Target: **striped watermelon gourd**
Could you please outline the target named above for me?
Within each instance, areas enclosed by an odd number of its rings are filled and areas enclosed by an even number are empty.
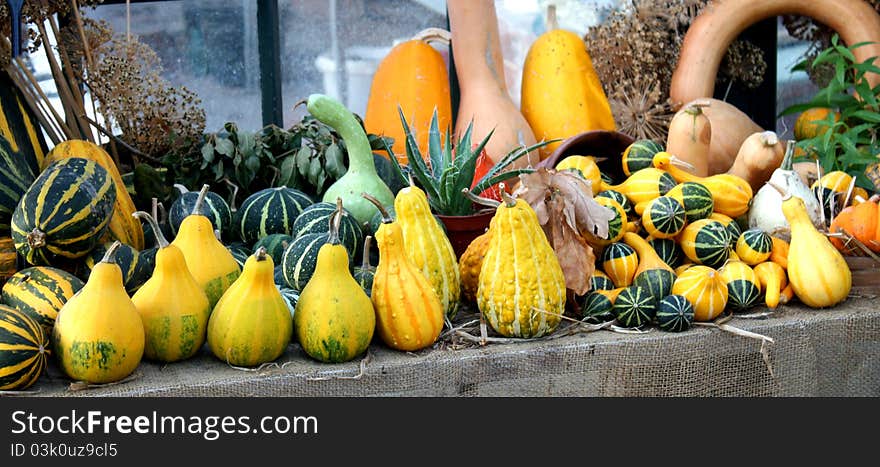
[[[325,244],[329,239],[329,233],[312,233],[295,238],[293,242],[287,247],[282,257],[282,264],[284,280],[287,286],[296,290],[301,291],[305,286],[315,271],[317,256],[321,246]],[[351,257],[348,264],[351,266]]]
[[[694,320],[700,322],[711,321],[722,313],[727,305],[728,297],[728,290],[727,285],[719,273],[715,269],[702,265],[694,265],[683,271],[675,280],[671,293],[684,296],[694,308]]]
[[[597,197],[593,200],[598,204],[614,211],[614,217],[608,221],[608,234],[606,238],[601,238],[588,231],[584,233],[587,241],[592,244],[603,246],[619,241],[623,236],[627,229],[628,220],[627,215],[623,207],[614,199],[607,197]]]
[[[240,268],[243,266],[246,260],[252,253],[248,246],[242,242],[233,242],[227,245],[226,244],[226,249],[230,252],[235,260],[238,264]]]
[[[619,191],[629,199],[634,205],[664,195],[677,184],[676,180],[667,172],[653,167],[648,167],[635,172],[618,185],[603,185],[602,191],[609,190]]]
[[[57,268],[46,266],[34,266],[19,271],[15,274],[3,285],[1,302],[22,312],[35,319],[42,326],[47,337],[51,335],[57,314],[66,301],[82,288],[84,284],[82,280],[72,274]]]
[[[602,290],[611,290],[615,288],[614,284],[610,277],[602,271],[596,268],[591,276],[590,283],[591,287],[590,288],[591,291]]]
[[[11,229],[16,248],[30,265],[50,265],[62,258],[74,259],[83,257],[98,244],[107,227],[114,208],[116,193],[112,179],[104,168],[92,160],[72,157],[59,160],[49,165],[37,178],[22,197],[12,216]]]
[[[658,325],[662,330],[670,332],[681,332],[689,329],[693,322],[694,318],[694,310],[692,305],[684,296],[672,294],[661,299],[658,303],[656,309],[656,320]]]
[[[271,234],[258,240],[255,244],[253,250],[250,254],[256,253],[257,250],[261,247],[265,248],[266,252],[273,260],[276,264],[280,264],[285,250],[293,242],[294,238],[292,235],[280,234]],[[246,256],[242,262],[242,268],[244,262],[246,260]]]
[[[722,266],[729,256],[730,248],[729,233],[721,222],[710,219],[702,219],[689,224],[683,229],[678,238],[679,244],[686,257],[696,264],[717,268]]]
[[[708,219],[719,221],[724,226],[728,233],[729,239],[729,245],[731,249],[735,249],[735,244],[742,231],[738,222],[732,218],[724,214],[716,212],[714,212],[709,215]]]
[[[598,201],[599,198],[609,198],[617,201],[624,210],[626,214],[628,219],[634,216],[634,209],[632,204],[626,196],[619,191],[608,189],[598,192],[595,197]]]
[[[714,201],[712,194],[706,186],[698,182],[687,181],[678,184],[669,191],[666,196],[670,196],[680,202],[684,208],[685,212],[686,222],[691,223],[697,220],[707,218],[712,214],[714,207]]]
[[[123,276],[123,281],[127,292],[133,293],[152,275],[153,271],[146,262],[141,260],[139,251],[126,244],[120,244],[116,252],[116,264],[121,268]],[[88,270],[84,274],[80,274],[84,280],[88,279],[89,272],[95,265],[101,261],[113,242],[107,242],[94,248],[86,257],[84,263]]]
[[[749,266],[753,266],[765,261],[769,258],[772,252],[772,239],[768,234],[759,228],[751,228],[742,232],[736,241],[735,247],[735,251],[740,260]]]
[[[653,155],[664,150],[663,146],[654,140],[648,139],[640,139],[635,141],[626,148],[622,154],[621,159],[623,173],[627,177],[639,170],[653,166]]]
[[[330,221],[337,209],[336,203],[322,201],[311,205],[305,208],[294,221],[291,236],[296,238],[306,234],[319,233],[326,233],[329,229]],[[351,256],[358,256],[362,248],[364,233],[358,222],[350,212],[343,207],[343,214],[339,230],[340,243],[348,249]]]
[[[679,234],[684,227],[686,221],[685,210],[681,203],[673,198],[665,195],[655,198],[648,202],[641,216],[642,226],[651,237],[658,238],[672,238]]]
[[[36,177],[31,167],[20,152],[14,151],[5,137],[0,136],[0,231],[5,232],[10,229],[10,221],[13,213],[22,196],[34,181]]]
[[[28,315],[7,305],[0,305],[0,390],[23,390],[34,384],[46,369],[50,350],[48,337],[39,323]]]
[[[739,312],[744,311],[756,305],[760,300],[762,296],[761,283],[758,276],[752,268],[747,264],[741,261],[729,261],[718,271],[726,284],[728,292],[728,306],[732,311]]]
[[[602,254],[602,268],[606,275],[610,277],[616,288],[630,286],[634,276],[639,263],[639,259],[635,250],[630,246],[622,242],[616,242],[606,246]]]
[[[197,213],[208,217],[214,229],[220,231],[222,236],[226,236],[231,229],[232,223],[232,212],[230,207],[220,194],[210,191],[208,191]],[[199,192],[189,191],[181,185],[175,185],[182,193],[173,202],[168,213],[168,223],[175,236],[184,218],[193,212],[197,200],[199,196]]]
[[[247,244],[252,246],[258,239],[274,233],[282,233],[291,235],[293,231],[293,223],[303,210],[314,202],[307,194],[299,190],[287,187],[275,187],[260,190],[247,197],[235,214],[233,222],[234,235]]]
[[[590,292],[579,298],[578,303],[582,317],[581,320],[585,322],[596,324],[613,320],[615,317],[613,310],[614,300],[621,289],[616,289],[616,293],[611,293],[607,290],[594,291]]]
[[[648,324],[654,319],[656,312],[655,298],[647,291],[641,287],[635,286],[629,286],[620,291],[615,300],[612,309],[617,321],[621,326],[630,328],[635,327],[639,327]]]
[[[647,238],[648,243],[654,250],[657,254],[659,258],[669,266],[674,269],[681,265],[682,261],[682,252],[677,242],[671,238]]]

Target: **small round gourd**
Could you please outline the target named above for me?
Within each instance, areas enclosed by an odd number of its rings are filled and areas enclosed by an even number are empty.
[[[260,238],[275,233],[292,234],[294,221],[306,207],[315,203],[310,196],[299,190],[282,186],[283,187],[266,188],[256,192],[246,198],[240,207],[236,210],[233,221],[233,236],[252,246]]]
[[[602,183],[601,172],[593,156],[577,155],[571,155],[564,158],[555,165],[556,171],[569,170],[573,171],[591,183],[592,195],[594,195],[601,191]]]
[[[198,213],[205,216],[210,220],[214,230],[219,230],[223,235],[230,231],[232,223],[232,212],[230,207],[223,197],[215,192],[209,190],[205,196],[203,201],[199,208]],[[185,217],[192,213],[199,196],[199,191],[188,191],[181,185],[174,185],[183,192],[172,203],[168,213],[168,223],[172,231],[175,236],[181,223]]]
[[[639,259],[635,249],[623,242],[615,242],[605,247],[602,257],[602,269],[611,279],[616,287],[626,287],[631,285],[637,268],[639,264]]]
[[[608,197],[597,197],[593,199],[598,204],[610,209],[614,212],[614,217],[608,221],[608,234],[606,238],[601,238],[591,232],[584,232],[585,239],[590,243],[596,245],[603,246],[620,241],[627,229],[628,220],[626,212],[622,206],[615,200]]]
[[[291,235],[294,238],[313,233],[327,233],[329,224],[337,208],[335,203],[322,201],[305,207],[301,213],[294,220]],[[349,251],[352,257],[359,257],[364,237],[364,232],[357,220],[353,217],[349,211],[343,207],[344,216],[341,221],[339,236],[342,243]]]
[[[676,279],[673,285],[671,293],[684,296],[690,302],[694,309],[694,320],[700,322],[711,321],[722,313],[727,306],[728,296],[727,285],[719,273],[715,269],[702,265],[695,265],[683,271]]]
[[[727,286],[728,294],[728,308],[735,312],[740,312],[745,311],[759,303],[762,296],[761,283],[758,276],[754,271],[751,266],[741,261],[728,261],[718,272],[724,280]]]
[[[687,258],[696,264],[705,265],[711,268],[717,268],[723,265],[729,256],[730,246],[729,233],[721,222],[710,219],[702,219],[689,224],[683,229],[678,238],[680,247]]]
[[[621,159],[623,174],[628,177],[633,173],[639,170],[653,166],[653,155],[664,150],[663,146],[659,143],[650,139],[640,139],[635,141],[626,148],[622,154]]]
[[[376,267],[370,263],[370,254],[373,236],[367,235],[364,240],[364,245],[362,249],[362,260],[361,264],[353,268],[352,276],[358,283],[368,296],[371,296],[373,280],[375,276]]]
[[[591,287],[590,288],[591,291],[602,290],[611,290],[615,288],[614,284],[610,277],[602,271],[596,268],[591,276],[590,283]]]
[[[613,307],[613,311],[617,321],[621,326],[630,328],[635,327],[639,327],[650,323],[655,318],[656,310],[655,299],[650,293],[641,287],[635,286],[630,286],[621,290],[614,301]]]
[[[626,196],[619,191],[610,189],[606,189],[597,193],[595,197],[598,202],[598,198],[609,198],[615,200],[624,210],[628,218],[635,216],[633,205]]]
[[[614,313],[613,307],[616,296],[621,288],[616,293],[606,290],[602,290],[590,292],[581,297],[579,301],[580,312],[582,317],[581,320],[585,322],[596,324],[613,320],[616,317]]]
[[[33,385],[45,371],[50,353],[49,337],[38,322],[30,316],[7,305],[0,305],[0,390],[23,390]]]
[[[671,238],[647,238],[648,243],[655,251],[660,258],[662,260],[673,269],[677,268],[682,262],[682,252],[677,242]]]
[[[749,266],[753,266],[765,261],[769,258],[772,252],[772,239],[767,233],[758,228],[752,228],[742,232],[736,242],[735,251],[740,260]]]
[[[319,248],[329,240],[329,233],[315,233],[313,234],[307,234],[297,238],[287,247],[282,257],[282,265],[285,282],[288,287],[301,291],[303,289],[314,272]]]
[[[684,208],[685,212],[686,221],[690,223],[700,219],[708,218],[712,214],[714,207],[714,200],[710,191],[706,186],[698,182],[687,181],[678,184],[665,195],[669,196],[680,202]]]
[[[655,198],[648,202],[641,216],[642,226],[651,237],[658,238],[672,238],[679,234],[684,227],[686,222],[685,210],[681,203],[673,198],[665,195]]]
[[[727,231],[729,239],[729,245],[731,249],[735,249],[735,243],[741,234],[742,230],[738,222],[732,218],[724,214],[716,212],[714,212],[707,218],[721,222]]]
[[[141,260],[139,251],[127,244],[121,244],[116,254],[116,264],[123,270],[123,278],[126,289],[130,294],[135,292],[149,277],[152,271],[145,262]],[[89,253],[84,262],[89,271],[102,259],[107,250],[112,245],[112,241],[98,246]],[[85,280],[88,278],[88,271],[82,275]]]
[[[672,294],[663,298],[657,303],[656,312],[656,321],[661,330],[671,332],[680,332],[685,331],[691,327],[694,319],[694,310],[692,305],[684,296]]]
[[[43,328],[47,338],[51,336],[57,314],[66,301],[82,288],[84,284],[82,280],[72,274],[57,268],[46,266],[35,266],[18,271],[2,286],[2,304],[12,307],[34,318]]]

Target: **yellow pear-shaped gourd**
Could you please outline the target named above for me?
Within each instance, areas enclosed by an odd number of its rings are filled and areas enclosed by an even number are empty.
[[[144,358],[164,362],[173,362],[190,358],[198,352],[205,342],[207,324],[211,311],[210,304],[204,290],[189,271],[183,254],[178,247],[169,244],[154,218],[145,212],[136,211],[134,217],[147,220],[155,234],[159,249],[155,252],[155,265],[150,278],[132,295],[132,300],[141,316],[144,325],[145,337]]]
[[[345,246],[340,243],[339,228],[343,213],[342,200],[337,199],[337,212],[331,218],[329,241],[318,250],[315,272],[304,287],[296,304],[293,320],[295,334],[304,351],[316,360],[335,363],[349,361],[366,351],[373,337],[376,321],[375,311],[369,297],[350,272],[348,252]]]
[[[210,186],[204,185],[190,215],[186,216],[181,223],[175,238],[171,243],[183,253],[188,268],[192,275],[205,291],[212,309],[223,294],[240,275],[241,269],[231,253],[216,236],[210,219],[206,216],[199,214],[200,207]]]
[[[207,342],[214,355],[219,359],[231,365],[250,367],[273,361],[283,354],[291,340],[293,331],[293,324],[290,312],[279,290],[274,284],[274,262],[262,246],[246,260],[241,274],[223,294],[209,317],[207,332]]]
[[[121,242],[115,241],[100,262],[94,266],[85,285],[62,306],[58,313],[53,330],[54,352],[64,373],[72,379],[92,383],[106,383],[118,381],[130,375],[138,366],[143,356],[145,341],[145,334],[140,314],[124,288],[121,268],[113,261]]]
[[[447,316],[454,317],[458,309],[461,289],[460,273],[456,255],[449,239],[432,213],[425,192],[415,185],[410,178],[410,185],[401,189],[395,196],[394,206],[397,223],[402,231],[406,255],[421,271],[429,281],[434,291],[440,299],[442,307]]]
[[[782,211],[791,228],[791,236],[787,258],[787,276],[795,294],[801,302],[813,308],[823,308],[835,305],[846,299],[851,289],[852,283],[851,271],[842,254],[830,241],[827,236],[818,231],[812,223],[802,199],[791,195],[770,182],[783,196]]]
[[[431,284],[419,268],[406,254],[402,229],[398,222],[393,220],[378,200],[367,193],[362,196],[374,203],[384,219],[375,233],[379,251],[379,258],[372,285],[371,298],[376,314],[376,328],[379,336],[386,345],[394,349],[405,351],[413,351],[425,348],[436,342],[443,327],[445,314],[439,296],[435,293]]]
[[[566,303],[566,288],[562,268],[538,220],[537,214],[525,200],[513,198],[502,191],[503,202],[498,206],[490,224],[492,235],[481,269],[477,294],[477,306],[493,330],[504,336],[529,338],[542,336],[553,332],[560,322]]]

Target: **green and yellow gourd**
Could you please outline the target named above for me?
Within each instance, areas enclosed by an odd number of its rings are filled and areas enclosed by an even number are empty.
[[[46,266],[34,266],[18,271],[3,285],[1,302],[22,312],[35,319],[43,328],[47,338],[51,337],[55,321],[59,310],[71,297],[83,287],[84,282],[72,274],[57,268]]]
[[[376,327],[376,315],[370,298],[350,273],[349,255],[345,246],[341,244],[339,233],[343,212],[339,209],[331,220],[329,241],[322,246],[318,254],[315,272],[299,296],[293,317],[294,330],[297,339],[303,349],[310,357],[323,362],[337,363],[351,360],[365,352],[371,341]]]
[[[274,282],[274,263],[262,247],[247,259],[241,274],[223,294],[213,309],[208,321],[207,332],[207,342],[213,354],[220,360],[234,366],[252,367],[275,360],[283,354],[292,338],[293,324],[291,314],[285,301]]]
[[[274,234],[283,234],[292,235],[294,222],[304,209],[314,203],[311,197],[302,191],[292,188],[282,186],[262,189],[252,194],[246,198],[235,212],[232,223],[233,235],[248,245],[253,245],[261,238]]]
[[[224,236],[229,234],[232,229],[232,210],[224,198],[216,192],[208,191],[205,196],[199,209],[198,213],[209,218],[215,230],[219,230]],[[183,219],[192,213],[200,192],[189,191],[184,185],[176,184],[174,186],[180,191],[180,195],[173,201],[168,212],[168,224],[174,236],[177,232]],[[155,221],[160,221],[154,214]]]
[[[751,266],[741,261],[729,261],[717,271],[724,280],[727,286],[728,292],[728,307],[735,312],[740,312],[745,311],[756,305],[761,300],[762,286],[761,281]]]
[[[9,232],[11,217],[20,199],[34,181],[36,177],[32,168],[22,154],[12,148],[9,141],[0,134],[0,184],[3,188],[0,192],[0,231]]]
[[[656,153],[664,150],[663,146],[659,143],[653,140],[647,139],[640,139],[627,146],[621,156],[621,161],[623,174],[628,177],[639,170],[653,166],[653,157]]]
[[[652,238],[672,238],[678,235],[685,226],[686,222],[686,214],[685,209],[680,202],[671,197],[663,195],[653,199],[647,202],[644,209],[641,214],[641,226]]]
[[[147,261],[142,260],[140,252],[130,245],[122,243],[116,252],[115,263],[122,269],[123,275],[123,280],[127,291],[131,294],[135,292],[149,277],[151,270],[148,266]],[[81,272],[77,273],[81,278],[87,279],[91,269],[103,258],[103,256],[112,244],[112,242],[98,245],[86,256],[83,262],[84,268],[80,267]]]
[[[157,233],[159,248],[156,253],[154,269],[150,273],[150,278],[132,295],[132,300],[143,321],[145,336],[144,358],[162,362],[173,362],[190,358],[200,350],[205,341],[207,324],[211,311],[210,304],[204,290],[188,269],[185,257],[178,247],[169,243],[161,232],[155,219],[145,212],[137,211],[134,216],[148,221]]]
[[[223,294],[237,279],[241,273],[241,269],[230,251],[216,238],[210,219],[204,215],[198,214],[198,210],[209,186],[205,184],[200,192],[200,199],[196,201],[193,212],[181,222],[177,235],[171,243],[179,249],[183,254],[190,272],[205,291],[212,309]]]
[[[390,348],[403,351],[416,351],[433,345],[438,338],[443,327],[445,314],[439,297],[434,291],[429,281],[407,255],[402,230],[399,224],[389,216],[387,211],[378,199],[369,194],[363,194],[364,198],[374,205],[383,217],[383,222],[375,232],[379,253],[379,261],[377,265],[372,288],[371,299],[376,315],[376,330],[381,340]]]
[[[677,184],[676,180],[667,171],[652,167],[648,167],[636,171],[619,184],[615,185],[609,185],[603,182],[600,191],[612,190],[622,193],[633,205],[647,201],[666,194]]]
[[[662,260],[669,266],[674,269],[682,264],[682,254],[681,249],[675,239],[654,238],[649,236],[646,240],[660,258]]]
[[[595,198],[597,202],[601,198],[609,198],[617,201],[624,210],[628,219],[635,216],[633,204],[629,200],[624,194],[618,191],[609,189],[606,189],[596,194]]]
[[[626,287],[631,285],[637,269],[639,265],[639,258],[637,252],[630,246],[624,242],[616,242],[606,246],[602,254],[602,269],[606,275],[610,278],[614,284],[615,288]]]
[[[721,267],[730,255],[730,243],[728,230],[718,221],[710,219],[701,219],[687,225],[677,237],[681,250],[688,259],[696,264],[717,268]]]
[[[280,265],[282,261],[284,250],[293,242],[294,238],[293,236],[285,234],[271,234],[261,238],[254,244],[253,252],[246,253],[244,260],[240,261],[242,265],[246,261],[246,257],[255,252],[258,248],[263,247],[267,250],[267,254],[271,256],[276,265]]]
[[[676,277],[673,269],[662,260],[646,240],[634,233],[628,232],[623,237],[624,242],[635,250],[639,259],[639,264],[633,278],[632,285],[640,287],[652,297],[655,302],[670,294],[674,282]]]
[[[291,235],[294,239],[304,235],[316,233],[327,234],[330,221],[337,211],[338,207],[337,203],[322,201],[306,207],[294,221]],[[362,250],[362,246],[364,239],[364,233],[361,226],[348,209],[343,206],[343,212],[339,232],[340,241],[349,251],[352,258],[357,257]]]
[[[648,291],[642,287],[633,285],[623,288],[614,301],[612,309],[617,321],[621,326],[629,328],[640,327],[650,323],[654,318],[656,314],[656,305],[657,299]]]
[[[759,228],[754,228],[743,231],[736,241],[735,248],[736,255],[740,258],[741,261],[750,266],[756,265],[769,259],[772,252],[773,243],[771,237],[765,232]]]
[[[143,356],[145,341],[144,328],[141,317],[124,287],[121,269],[114,262],[114,256],[120,244],[117,240],[107,251],[102,261],[96,264],[83,288],[66,302],[58,313],[53,330],[53,349],[62,369],[67,376],[75,380],[91,383],[106,383],[118,381],[130,375],[138,366]]]
[[[594,200],[598,204],[610,209],[614,212],[614,217],[608,221],[608,234],[607,238],[601,238],[588,231],[581,232],[586,241],[592,245],[603,246],[620,241],[624,234],[628,228],[628,220],[626,211],[620,203],[609,197],[595,197]]]
[[[697,182],[687,181],[676,185],[665,195],[672,197],[681,203],[685,211],[686,222],[690,223],[700,219],[708,218],[714,212],[714,201],[711,191],[704,185]]]
[[[410,185],[402,189],[396,194],[394,203],[397,220],[403,235],[405,251],[410,260],[417,266],[429,281],[434,291],[439,297],[446,316],[451,318],[457,313],[461,289],[461,283],[457,257],[449,240],[440,224],[432,213],[425,193],[410,180]]]
[[[681,272],[674,282],[671,293],[683,296],[690,302],[694,310],[694,321],[703,322],[712,320],[721,314],[727,305],[728,297],[728,290],[726,282],[715,269],[702,265],[694,265]]]
[[[478,308],[491,327],[502,336],[529,338],[542,336],[553,332],[559,324],[566,305],[566,288],[563,273],[555,253],[545,235],[535,212],[527,202],[521,199],[514,199],[502,191],[503,202],[498,206],[490,224],[492,235],[481,270],[477,295]]]
[[[18,251],[30,265],[52,265],[63,259],[77,259],[83,257],[99,243],[113,213],[116,194],[113,181],[106,170],[95,162],[84,158],[70,157],[53,162],[42,172],[24,194],[12,215],[11,230]]]
[[[617,288],[606,290],[599,289],[591,291],[584,295],[575,297],[582,319],[582,321],[595,324],[602,323],[616,319],[613,306],[617,296],[624,288]]]
[[[555,169],[558,171],[567,170],[571,170],[578,174],[591,183],[592,195],[596,195],[602,188],[602,175],[594,156],[575,155],[571,155],[564,158],[556,164]]]
[[[359,283],[361,287],[368,296],[371,295],[373,279],[374,279],[376,267],[370,263],[370,256],[373,236],[367,235],[364,239],[364,245],[362,249],[362,257],[360,265],[354,267],[352,273],[353,278]]]
[[[733,250],[735,250],[736,242],[741,234],[742,230],[738,222],[729,216],[717,212],[713,212],[706,218],[708,219],[718,221],[724,226],[728,233],[729,241],[729,247]]]
[[[7,305],[0,305],[0,391],[11,390],[23,390],[33,385],[47,368],[50,351],[49,335],[45,333],[43,327],[29,315]]]
[[[661,330],[671,332],[681,332],[690,328],[694,319],[694,310],[692,305],[684,296],[672,294],[662,298],[656,305],[656,313],[655,317],[658,325]]]
[[[713,209],[732,218],[738,217],[748,212],[753,193],[751,186],[746,180],[738,176],[726,173],[720,173],[703,177],[695,175],[677,166],[676,158],[666,151],[655,154],[653,161],[654,168],[665,171],[674,178],[676,183],[693,182],[700,183],[712,193],[714,205]]]
[[[605,290],[611,290],[615,288],[614,284],[610,277],[602,271],[598,269],[595,269],[591,276],[590,283],[590,291]]]

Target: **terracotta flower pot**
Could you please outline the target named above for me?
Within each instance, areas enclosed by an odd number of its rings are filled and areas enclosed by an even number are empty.
[[[495,213],[495,209],[488,209],[472,215],[462,216],[456,216],[436,215],[444,225],[456,256],[460,257],[475,238],[484,233],[489,226],[490,221]]]
[[[618,131],[595,130],[581,133],[565,139],[550,156],[538,163],[536,167],[552,168],[560,161],[569,155],[589,155],[605,159],[598,162],[599,169],[618,183],[625,178],[623,172],[621,161],[622,154],[628,146],[636,140],[632,137]]]

